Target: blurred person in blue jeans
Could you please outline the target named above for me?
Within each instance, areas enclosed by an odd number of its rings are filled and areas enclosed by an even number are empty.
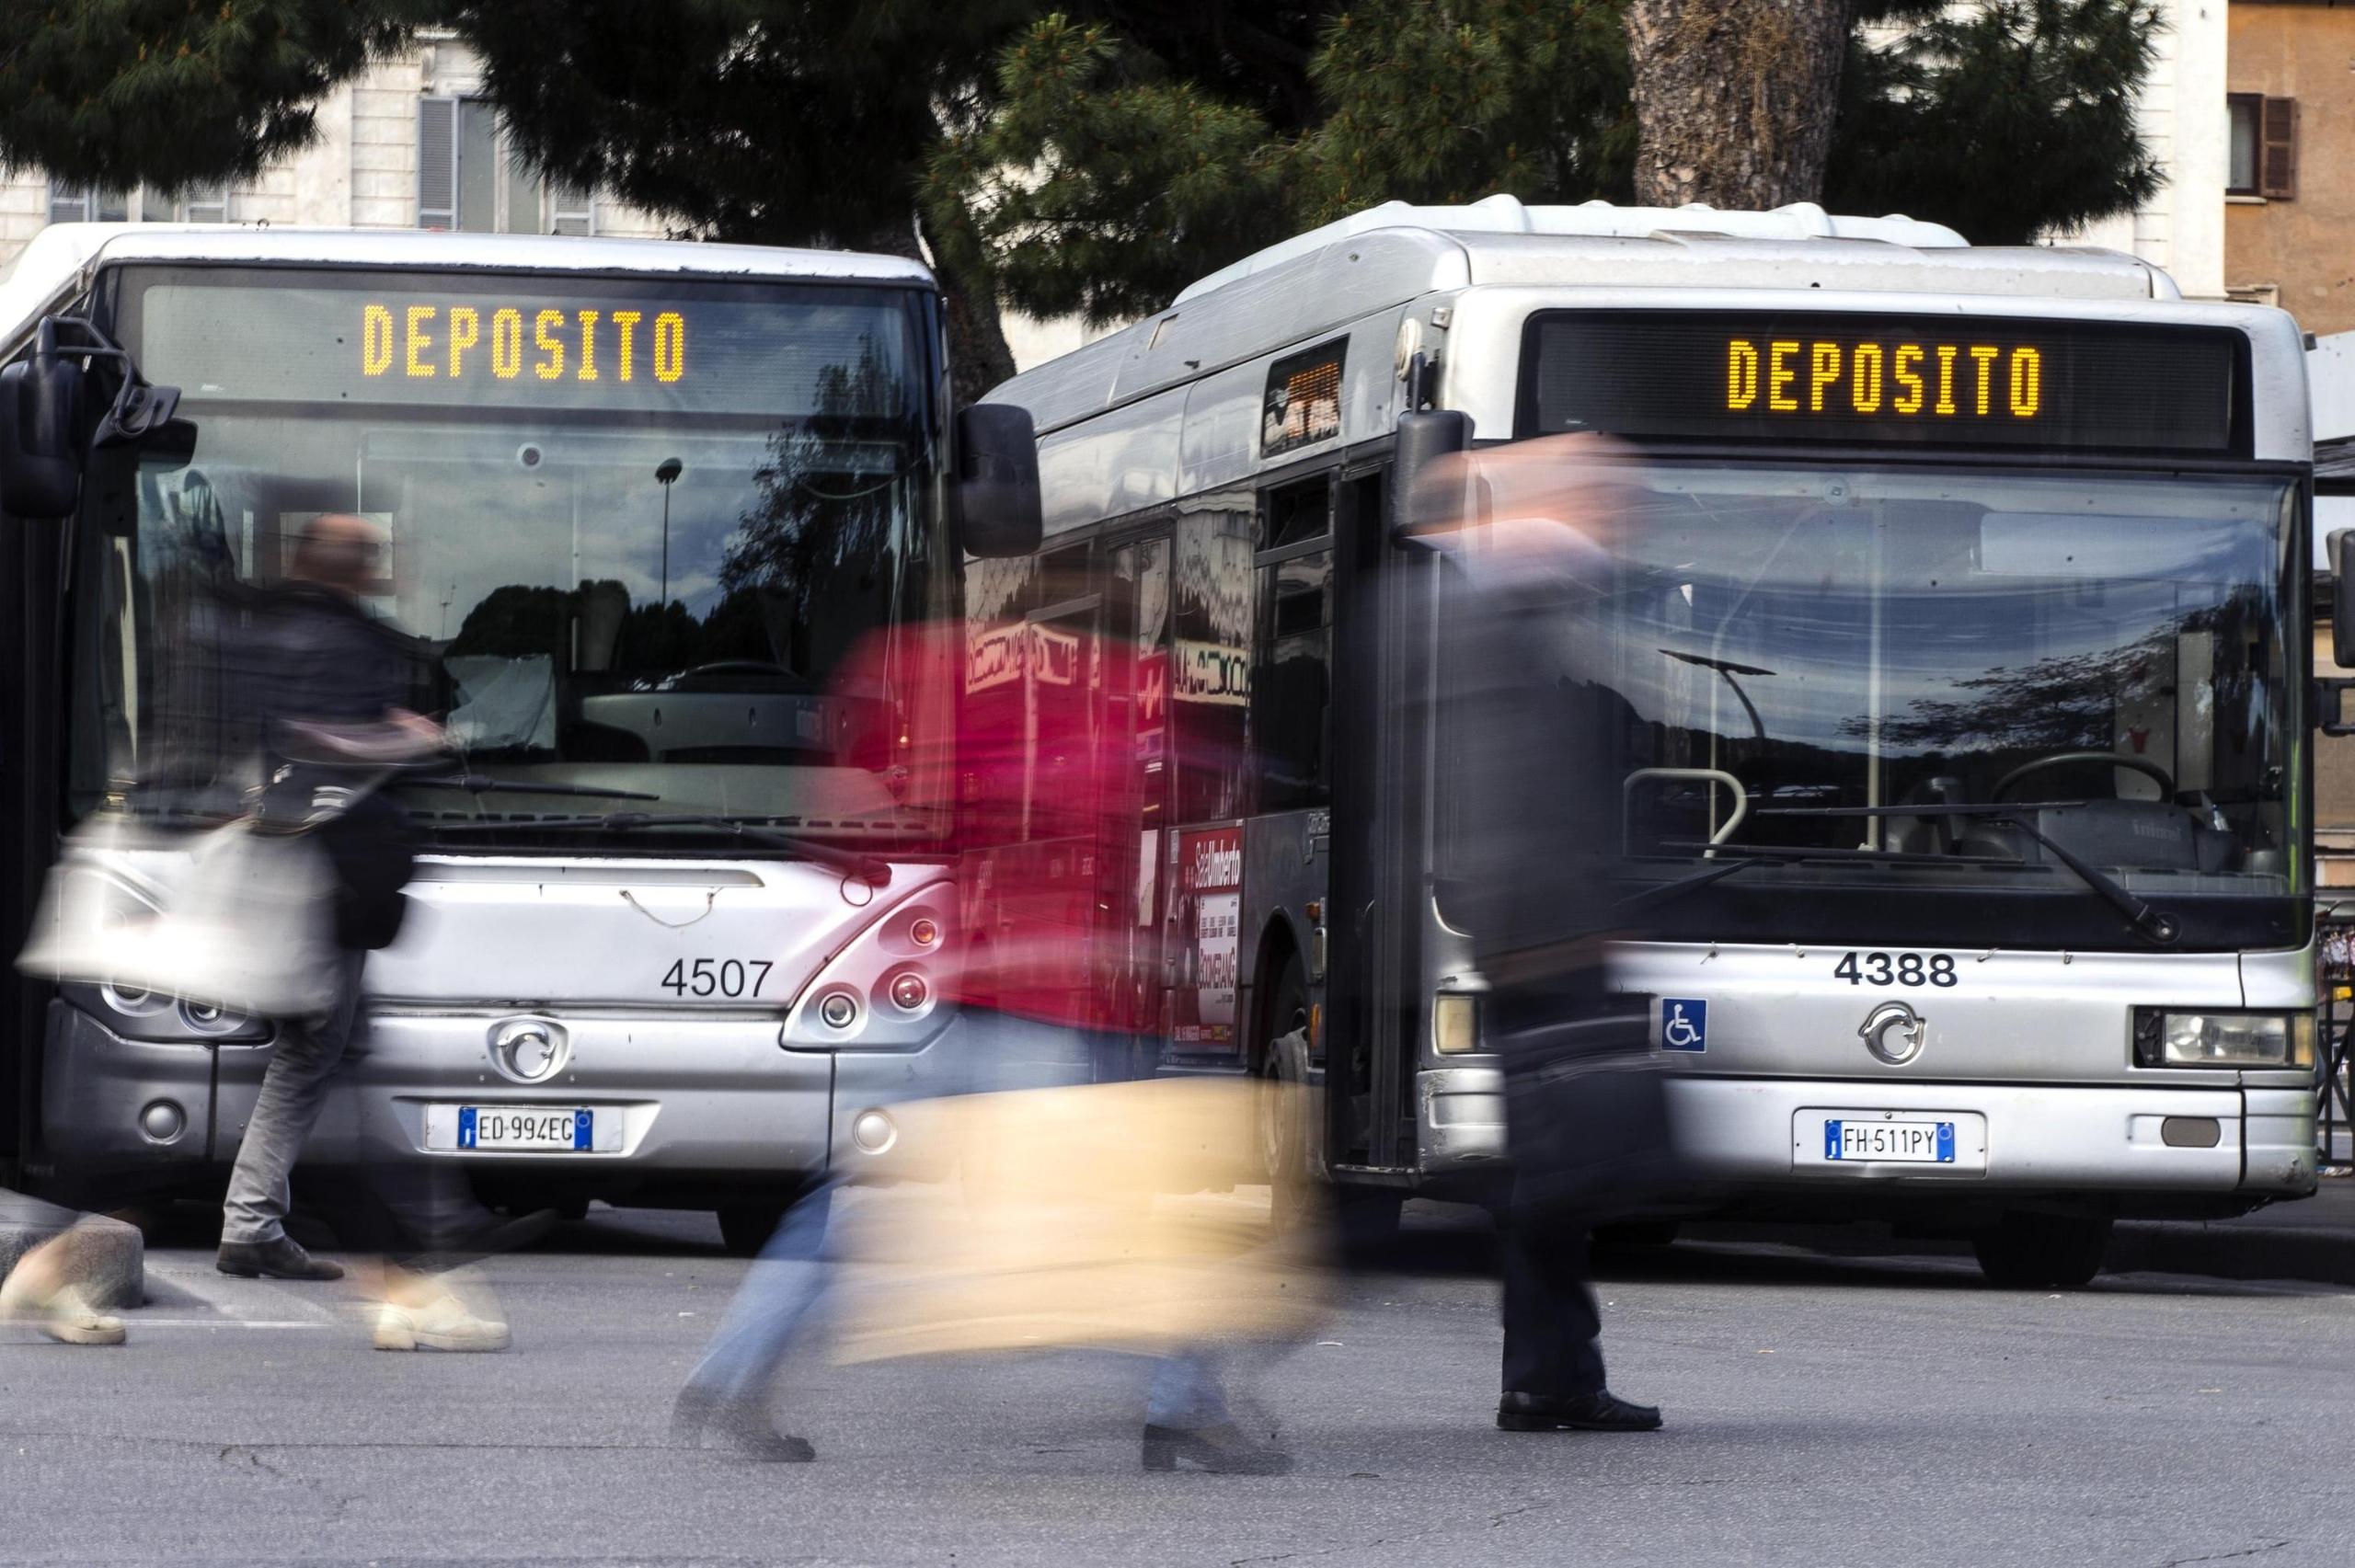
[[[913,796],[955,786],[967,874],[995,846],[1050,838],[1074,843],[1080,853],[1006,855],[989,867],[990,891],[1013,916],[984,948],[971,948],[952,989],[959,1021],[937,1049],[958,1053],[923,1092],[931,1096],[1057,1089],[1136,1077],[1158,1045],[1106,1001],[1117,990],[1088,967],[1097,945],[1079,926],[1096,907],[1093,889],[1073,879],[1105,855],[1135,856],[1135,795],[1143,786],[1133,749],[1081,715],[1063,721],[1022,700],[1017,682],[994,704],[962,694],[952,767],[935,758],[912,760]],[[768,1406],[781,1364],[801,1339],[836,1270],[825,1248],[839,1170],[795,1201],[758,1256],[673,1408],[672,1440],[693,1446],[710,1434],[744,1455],[796,1463],[815,1457],[810,1442],[775,1430]],[[1236,1424],[1212,1356],[1199,1350],[1153,1356],[1140,1452],[1144,1468],[1279,1474],[1292,1468],[1289,1456]],[[954,624],[886,634],[865,655],[962,682],[966,628]],[[1075,667],[1098,670],[1116,686],[1130,680],[1128,650],[1109,638]],[[855,692],[864,674],[855,658],[837,678]],[[870,767],[910,761],[881,751],[857,760]],[[890,639],[938,639],[917,648]]]

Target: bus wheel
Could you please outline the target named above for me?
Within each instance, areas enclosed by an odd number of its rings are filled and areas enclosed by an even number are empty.
[[[1620,1250],[1666,1247],[1674,1242],[1680,1232],[1680,1222],[1672,1219],[1660,1220],[1624,1221],[1598,1226],[1592,1233],[1592,1246],[1603,1250]]]
[[[1271,1187],[1271,1217],[1279,1229],[1297,1226],[1312,1214],[1320,1176],[1310,1124],[1313,1101],[1307,1085],[1309,1008],[1307,987],[1297,958],[1287,958],[1271,995],[1272,1003],[1266,1013],[1258,1055],[1259,1089],[1256,1128],[1258,1162]]]
[[[1996,1227],[1975,1234],[1972,1246],[1984,1276],[1991,1284],[2012,1288],[2075,1288],[2085,1286],[2099,1271],[2113,1223],[2108,1217],[2057,1216],[2014,1210],[2005,1214]]]
[[[788,1205],[782,1203],[748,1203],[722,1206],[716,1211],[724,1246],[732,1256],[750,1257],[757,1255],[781,1222]]]

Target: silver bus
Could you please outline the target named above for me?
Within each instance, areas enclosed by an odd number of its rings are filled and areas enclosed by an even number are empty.
[[[712,1207],[733,1245],[754,1247],[813,1176],[892,1141],[883,1106],[950,1047],[955,1024],[936,980],[954,904],[948,825],[935,800],[905,798],[906,758],[950,734],[949,681],[918,668],[926,627],[956,618],[959,550],[1028,550],[1036,541],[1034,450],[1028,422],[1002,408],[952,418],[939,293],[924,268],[894,258],[697,244],[144,224],[52,226],[0,280],[9,426],[0,445],[0,587],[11,628],[0,703],[0,879],[16,950],[62,841],[127,921],[152,915],[206,830],[244,810],[235,656],[242,626],[281,583],[304,523],[327,511],[371,519],[390,541],[367,601],[418,671],[413,709],[442,717],[457,753],[389,786],[423,841],[407,928],[364,968],[365,1050],[321,1121],[316,1156],[367,1135],[466,1165],[493,1201]],[[226,1173],[269,1059],[270,1024],[120,985],[49,985],[0,977],[0,1155],[17,1178],[75,1192],[200,1191]]]
[[[1658,935],[1617,951],[1617,984],[1647,1000],[1694,1172],[1725,1216],[1868,1219],[1970,1241],[1992,1279],[2082,1283],[2119,1216],[2215,1217],[2311,1192],[2316,1183],[2307,607],[2312,454],[2299,331],[2277,310],[2187,301],[2157,268],[2097,249],[1974,247],[1938,224],[1779,212],[1528,207],[1502,196],[1467,207],[1381,206],[1275,246],[1191,286],[1166,310],[997,389],[1037,418],[1047,536],[1032,563],[988,562],[969,606],[976,645],[1024,622],[1133,645],[1100,709],[1146,771],[1132,853],[1095,856],[1105,949],[1162,1026],[1164,1070],[1227,1070],[1322,1084],[1322,1116],[1260,1129],[1271,1168],[1327,1175],[1378,1225],[1407,1194],[1491,1195],[1505,1156],[1500,1069],[1481,1037],[1482,981],[1450,888],[1455,779],[1477,766],[1434,705],[1436,650],[1460,587],[1400,503],[1435,455],[1576,431],[1608,432],[1629,453],[1608,616],[1634,755],[1616,822]]]

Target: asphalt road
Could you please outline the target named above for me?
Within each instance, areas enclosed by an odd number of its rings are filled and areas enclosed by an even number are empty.
[[[2347,1437],[2355,1410],[2355,1302],[2327,1288],[2125,1276],[2066,1296],[1991,1290],[1955,1258],[1828,1258],[1770,1246],[1694,1242],[1614,1269],[1603,1290],[1614,1387],[1668,1407],[1669,1429],[1647,1436],[1507,1436],[1491,1425],[1499,1338],[1482,1228],[1455,1210],[1419,1216],[1387,1268],[1350,1280],[1327,1327],[1259,1383],[1301,1467],[1282,1479],[1142,1474],[1137,1462],[1138,1378],[1118,1358],[1045,1356],[794,1369],[787,1424],[819,1445],[817,1464],[775,1468],[665,1445],[668,1402],[741,1271],[703,1217],[604,1212],[490,1271],[517,1327],[517,1348],[494,1356],[375,1354],[337,1288],[228,1281],[198,1249],[150,1249],[150,1300],[121,1350],[0,1343],[0,1562],[500,1562],[913,1563],[1807,1564],[1811,1568],[2234,1562],[2271,1568],[2355,1563],[2355,1477]]]

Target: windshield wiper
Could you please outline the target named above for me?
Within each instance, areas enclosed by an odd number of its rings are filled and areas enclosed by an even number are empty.
[[[2179,923],[2172,915],[2158,910],[2035,827],[2027,818],[2038,810],[2081,808],[2086,801],[2021,803],[1923,803],[1906,806],[1763,808],[1754,815],[1790,817],[1971,817],[1999,818],[2015,827],[2046,850],[2092,892],[2112,906],[2135,932],[2160,944],[2172,944],[2179,933]]]
[[[501,779],[480,774],[467,773],[452,775],[430,775],[393,780],[400,787],[421,787],[462,790],[471,793],[502,792],[638,800],[660,800],[661,795],[603,786]]]
[[[1664,847],[1705,849],[1719,863],[1680,880],[1637,892],[1618,901],[1616,908],[1631,913],[1651,909],[1720,881],[1752,864],[1817,861],[1948,866],[1959,864],[2014,865],[2016,860],[1998,857],[1965,857],[1883,850],[1738,844],[1704,844],[1697,842],[1670,844]]]
[[[435,832],[513,830],[533,832],[580,829],[622,834],[668,827],[700,827],[779,849],[840,870],[879,888],[889,885],[892,876],[889,863],[859,851],[825,843],[763,826],[764,818],[702,814],[653,814],[633,811],[617,811],[600,816],[480,818],[435,825]]]

